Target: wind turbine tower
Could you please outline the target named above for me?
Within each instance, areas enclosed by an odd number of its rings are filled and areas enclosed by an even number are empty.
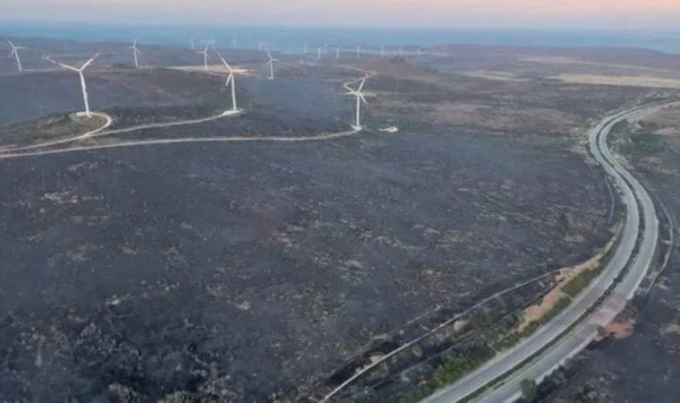
[[[317,51],[317,59],[321,59],[322,57],[322,48],[318,48]]]
[[[278,59],[274,59],[271,54],[270,51],[267,51],[268,59],[267,65],[269,66],[270,72],[268,79],[270,80],[274,80],[275,79],[274,74],[274,63],[279,61]]]
[[[135,39],[132,46],[127,48],[127,49],[131,49],[133,53],[135,68],[139,69],[139,63],[138,58],[142,53],[137,47],[138,40],[136,39]]]
[[[336,59],[340,59],[340,52],[341,50],[339,46],[337,47],[336,48]]]
[[[357,58],[360,58],[361,56],[361,48],[362,47],[358,46],[356,48],[356,54]]]
[[[203,55],[204,63],[204,69],[207,70],[208,70],[208,66],[209,54],[208,50],[210,45],[208,44],[206,44],[206,46],[204,50],[196,53],[201,54]]]
[[[192,38],[190,38],[190,48],[191,50],[195,50],[195,40],[192,36]]]
[[[367,104],[365,97],[365,95],[369,95],[363,92],[363,88],[368,77],[369,76],[365,76],[361,81],[358,89],[354,90],[348,87],[345,87],[349,90],[346,95],[356,96],[356,116],[355,125],[353,125],[353,128],[358,131],[364,129],[361,125],[361,103]]]
[[[385,54],[385,46],[383,45],[381,45],[380,53],[380,57],[383,58],[384,58]]]
[[[9,57],[14,57],[16,61],[19,72],[23,72],[22,62],[21,64],[20,56],[18,51],[26,48],[21,46],[17,46],[12,42],[8,39],[6,40],[9,45],[10,45],[11,49],[11,51]]]
[[[81,86],[85,109],[85,114],[88,118],[92,116],[90,109],[87,88],[87,86],[83,72],[88,66],[92,64],[95,59],[99,56],[99,52],[90,59],[86,62],[79,68],[61,63],[54,61],[49,55],[45,59],[61,67],[75,72],[79,74]]]
[[[232,68],[218,52],[218,55],[228,71],[228,77],[225,83],[225,86],[231,86],[232,108],[233,113],[238,111],[237,106],[234,72]]]
[[[237,47],[237,41],[234,37],[232,40],[232,50],[235,50]]]
[[[309,48],[307,43],[305,43],[304,46],[304,53],[306,56],[309,52]]]

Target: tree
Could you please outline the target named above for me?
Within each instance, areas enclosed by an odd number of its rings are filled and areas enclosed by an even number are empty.
[[[521,381],[520,385],[523,396],[527,401],[531,402],[536,398],[537,394],[537,385],[535,381],[530,379],[525,378]]]

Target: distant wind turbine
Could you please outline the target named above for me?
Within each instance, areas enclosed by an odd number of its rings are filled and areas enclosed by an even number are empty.
[[[309,48],[307,43],[305,43],[304,46],[304,53],[306,56],[309,52]]]
[[[208,44],[212,50],[215,50],[216,48],[216,42],[215,38],[210,38],[212,39],[208,40]]]
[[[259,42],[258,45],[259,51],[263,51],[264,49],[264,44],[265,46],[264,42]]]
[[[340,59],[340,47],[336,47],[336,59]]]
[[[228,77],[225,83],[225,86],[231,86],[232,107],[232,111],[234,112],[238,111],[237,106],[234,72],[232,68],[218,52],[218,55],[228,71]]]
[[[383,45],[381,45],[380,53],[380,57],[383,58],[384,58],[385,54],[385,46]]]
[[[195,50],[195,40],[192,36],[192,38],[190,38],[190,48],[191,50]]]
[[[12,42],[8,39],[6,39],[7,43],[11,46],[11,51],[9,57],[14,57],[16,61],[19,72],[23,72],[23,69],[18,50],[26,49],[27,48],[21,46],[17,46]]]
[[[317,59],[321,59],[322,57],[322,48],[318,48],[317,51]]]
[[[361,103],[367,104],[365,97],[367,95],[372,95],[363,92],[363,88],[368,77],[369,76],[365,76],[360,82],[358,89],[354,90],[347,86],[348,91],[346,95],[356,96],[356,116],[355,125],[352,127],[356,130],[362,130],[363,128],[361,125]]]
[[[138,56],[142,54],[142,53],[137,47],[138,40],[136,39],[135,39],[132,46],[131,46],[126,49],[132,49],[134,60],[135,68],[139,69],[139,67]]]
[[[424,48],[420,47],[417,50],[417,58],[420,58],[422,54],[422,49]]]
[[[356,52],[357,58],[361,57],[361,47],[359,46],[356,47]]]
[[[267,65],[269,66],[270,72],[269,76],[269,80],[273,80],[275,79],[274,74],[274,63],[280,61],[277,59],[273,58],[270,52],[271,51],[267,51],[268,59]]]
[[[207,44],[204,50],[196,53],[201,54],[203,55],[204,63],[204,69],[207,70],[208,70],[208,66],[209,54],[208,50],[209,48],[209,44]]]
[[[89,101],[87,89],[87,86],[83,72],[99,55],[99,52],[86,62],[79,68],[61,63],[53,60],[50,56],[46,56],[45,59],[61,67],[78,73],[79,75],[81,86],[85,109],[85,115],[90,118],[92,115],[90,111]]]
[[[234,37],[232,40],[232,49],[235,50],[237,46],[237,41]]]

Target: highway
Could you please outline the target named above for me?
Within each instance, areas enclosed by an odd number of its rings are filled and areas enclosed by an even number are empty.
[[[612,257],[599,277],[594,280],[589,287],[573,300],[569,307],[549,323],[541,327],[533,334],[510,349],[500,354],[477,370],[447,388],[441,390],[423,401],[427,403],[450,403],[462,400],[498,378],[511,372],[556,340],[571,327],[579,322],[592,306],[604,295],[632,259],[632,264],[628,273],[612,295],[597,311],[579,324],[567,335],[532,362],[515,372],[496,389],[480,397],[478,401],[495,403],[513,401],[521,396],[519,384],[525,378],[541,380],[564,361],[582,349],[595,337],[598,327],[610,322],[625,305],[625,301],[631,298],[645,275],[654,255],[658,239],[658,224],[655,208],[648,193],[640,184],[615,158],[607,147],[607,136],[614,125],[621,120],[644,115],[660,105],[633,108],[606,118],[592,130],[589,137],[590,149],[593,156],[614,182],[626,207],[626,218],[619,243]],[[642,238],[638,255],[633,255],[639,234]],[[641,216],[644,217],[644,229],[640,235]]]

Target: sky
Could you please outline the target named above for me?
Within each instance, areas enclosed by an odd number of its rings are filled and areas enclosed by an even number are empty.
[[[680,20],[680,0],[0,0],[0,20],[27,20],[150,23],[196,23],[252,25],[364,26],[501,27],[570,27],[627,29],[641,27],[674,29]]]

